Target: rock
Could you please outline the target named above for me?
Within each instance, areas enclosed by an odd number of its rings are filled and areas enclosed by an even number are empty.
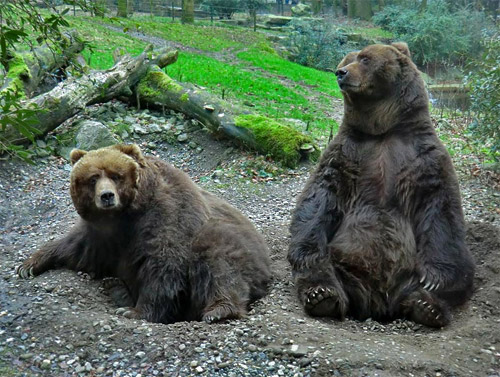
[[[288,352],[291,355],[295,357],[302,357],[306,356],[308,352],[308,348],[306,346],[294,344],[292,344]]]
[[[188,135],[186,133],[182,133],[178,135],[177,140],[180,142],[184,142],[188,140]]]
[[[310,5],[304,4],[305,3],[300,3],[293,7],[291,7],[291,12],[293,17],[301,17],[310,16],[312,11]]]
[[[99,122],[89,120],[85,120],[79,124],[79,129],[76,135],[75,139],[77,148],[87,150],[92,150],[111,145],[118,143],[118,139],[114,136],[106,126]]]
[[[149,128],[152,133],[157,133],[162,132],[162,128],[157,124],[155,123],[153,123],[149,125]]]
[[[267,20],[265,21],[266,25],[271,26],[284,26],[288,24],[292,19],[292,17],[278,16],[273,15],[269,15]]]

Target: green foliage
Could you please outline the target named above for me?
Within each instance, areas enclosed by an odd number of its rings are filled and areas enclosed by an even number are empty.
[[[500,160],[500,34],[484,40],[483,44],[485,51],[481,57],[473,61],[470,65],[471,71],[466,79],[471,91],[471,108],[476,114],[476,118],[471,124],[470,129],[475,137],[481,142],[490,147],[492,157],[496,160]]]
[[[465,8],[455,12],[450,12],[448,5],[443,1],[437,0],[429,3],[424,11],[420,11],[417,6],[387,6],[372,18],[375,23],[394,33],[395,37],[408,43],[414,61],[420,65],[432,64],[436,65],[461,64],[469,57],[477,56],[480,51],[480,46],[478,42],[482,36],[482,30],[490,26],[483,13]]]
[[[301,151],[301,147],[305,145],[310,145],[314,147],[314,151],[309,156],[312,161],[317,160],[320,154],[319,148],[314,146],[312,138],[301,133],[264,116],[254,115],[243,115],[235,118],[236,125],[251,130],[255,136],[257,147],[261,153],[268,154],[288,167],[296,167],[302,156]]]
[[[68,8],[61,12],[55,7],[53,2],[47,0],[44,4],[51,9],[51,13],[46,13],[40,9],[38,2],[18,0],[0,0],[0,64],[2,68],[0,72],[0,88],[6,83],[6,88],[1,92],[0,101],[0,154],[5,152],[15,154],[24,160],[29,159],[29,154],[23,147],[12,145],[6,140],[5,132],[10,132],[10,128],[14,128],[23,136],[32,141],[38,133],[35,127],[37,120],[36,115],[37,108],[26,109],[22,107],[20,102],[24,97],[24,88],[20,80],[24,77],[29,77],[29,71],[23,60],[15,51],[28,48],[32,50],[39,45],[45,45],[55,53],[60,53],[59,44],[66,39],[64,35],[64,28],[69,26],[65,18]],[[75,0],[76,4],[80,5],[82,9],[90,9],[93,4],[88,4],[84,1]]]
[[[290,24],[291,31],[288,40],[288,48],[291,53],[291,59],[299,64],[324,70],[333,70],[341,60],[348,52],[359,49],[359,48],[347,40],[347,36],[328,22],[322,21],[311,21],[299,19],[294,19]]]
[[[10,127],[12,127],[29,140],[35,142],[35,136],[41,132],[34,127],[38,122],[36,115],[41,111],[36,105],[29,108],[23,107],[20,102],[21,94],[10,88],[2,91],[0,98],[0,152],[14,155],[30,163],[31,154],[22,146],[12,144],[6,140],[4,133],[10,130]]]

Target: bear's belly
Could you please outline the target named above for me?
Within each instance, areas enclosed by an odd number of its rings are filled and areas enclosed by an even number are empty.
[[[387,288],[392,284],[394,277],[414,271],[416,258],[416,248],[414,235],[409,221],[395,211],[390,211],[371,205],[365,205],[354,208],[345,215],[339,228],[329,245],[331,256],[334,264],[340,266],[345,270],[364,281],[375,282],[383,289]]]

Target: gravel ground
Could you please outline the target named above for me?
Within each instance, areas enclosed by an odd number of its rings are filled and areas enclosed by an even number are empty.
[[[38,159],[35,166],[0,160],[0,376],[317,376],[500,376],[500,246],[498,206],[499,193],[488,188],[480,178],[461,173],[465,213],[469,224],[468,241],[477,261],[476,292],[470,304],[456,311],[451,325],[445,329],[433,330],[402,320],[382,324],[371,320],[361,322],[348,319],[342,322],[307,317],[298,305],[286,258],[290,213],[312,167],[308,164],[292,171],[280,171],[271,180],[267,174],[248,177],[248,170],[269,169],[269,164],[234,148],[226,142],[215,141],[201,130],[189,132],[189,143],[159,143],[149,135],[142,136],[141,142],[147,153],[156,153],[184,170],[203,187],[225,198],[249,217],[264,235],[270,247],[275,278],[269,295],[255,304],[246,319],[210,325],[196,322],[184,322],[166,325],[127,319],[114,314],[115,308],[101,287],[102,282],[90,279],[86,274],[63,270],[51,271],[31,280],[19,280],[14,273],[14,267],[49,239],[60,237],[77,219],[68,192],[70,167],[64,159],[53,157]]]

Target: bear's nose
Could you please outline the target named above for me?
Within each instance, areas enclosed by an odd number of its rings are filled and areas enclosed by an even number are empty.
[[[341,68],[336,71],[335,74],[337,76],[337,80],[340,81],[344,79],[347,76],[348,72],[346,69]]]
[[[115,195],[112,191],[108,190],[106,190],[101,193],[101,201],[105,207],[112,206],[114,203],[114,199]]]

